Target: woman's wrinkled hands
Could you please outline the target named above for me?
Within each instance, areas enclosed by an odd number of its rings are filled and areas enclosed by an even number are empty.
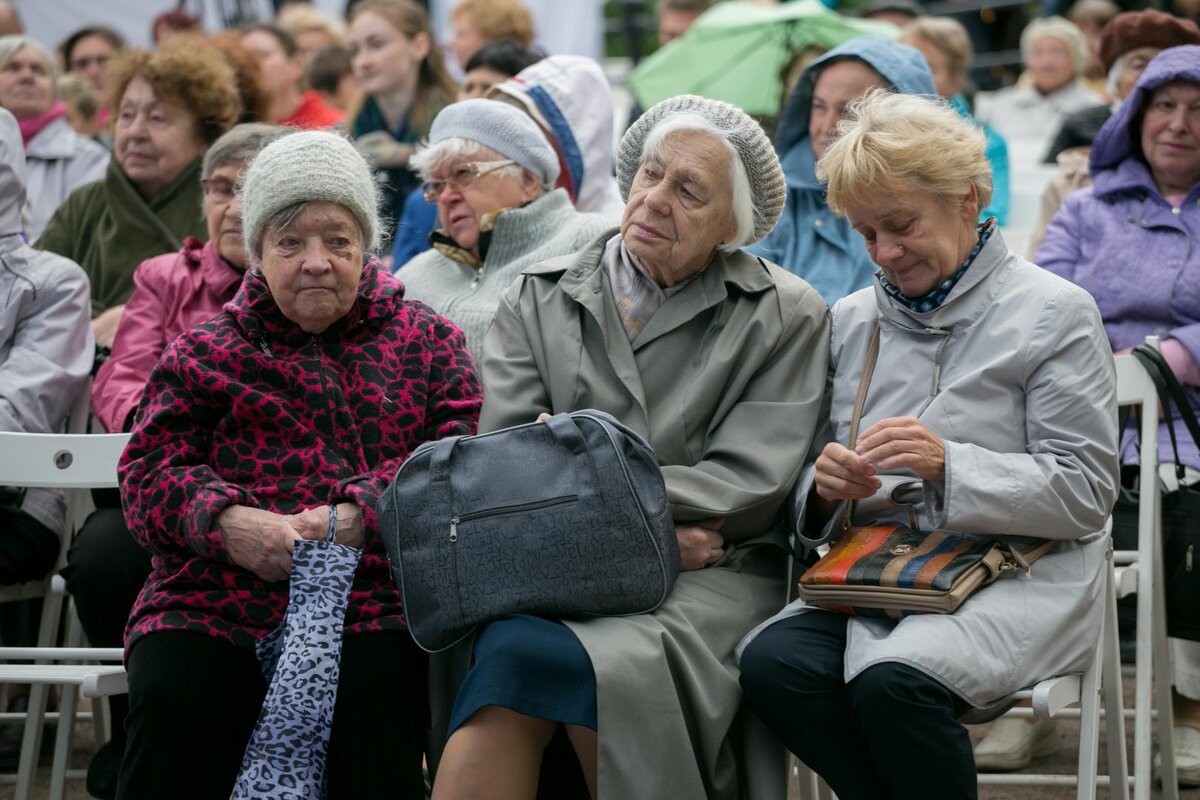
[[[889,471],[900,469],[910,470],[926,481],[943,481],[945,471],[945,448],[942,439],[931,432],[915,417],[894,417],[881,420],[860,435],[855,451],[862,460],[877,469]]]
[[[124,304],[107,309],[93,319],[91,323],[95,340],[97,345],[111,348],[125,308]]]
[[[335,525],[335,539],[337,543],[361,549],[364,542],[363,521],[361,508],[353,503],[342,503],[337,505],[337,519]],[[324,541],[328,535],[329,519],[329,506],[321,506],[308,509],[287,518],[302,538],[313,541]]]
[[[875,475],[875,469],[857,453],[836,442],[831,442],[825,446],[815,463],[815,479],[814,486],[818,495],[827,501],[836,502],[846,500],[857,500],[872,496],[881,486],[881,482]]]
[[[294,543],[302,537],[286,516],[263,510],[241,505],[233,505],[224,509],[217,517],[217,525],[223,536],[232,562],[269,582],[286,580],[290,575]]]
[[[718,561],[724,556],[724,537],[718,532],[725,522],[724,518],[714,518],[687,524],[676,525],[676,532],[680,553],[681,569],[685,571],[700,569]]]

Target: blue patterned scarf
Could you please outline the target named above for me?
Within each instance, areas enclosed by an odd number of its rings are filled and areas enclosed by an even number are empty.
[[[881,269],[875,275],[884,290],[889,296],[912,311],[920,313],[933,311],[943,304],[956,284],[966,272],[990,237],[996,226],[996,217],[991,217],[978,226],[979,239],[962,264],[952,275],[925,294],[916,298],[910,298],[902,293],[900,289],[888,281]]]

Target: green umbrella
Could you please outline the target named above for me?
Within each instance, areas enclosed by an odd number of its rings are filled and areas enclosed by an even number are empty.
[[[781,89],[780,72],[798,52],[809,46],[829,49],[860,35],[869,34],[895,39],[899,30],[890,23],[845,17],[825,7],[819,0],[799,0],[774,7],[742,2],[720,2],[695,21],[686,34],[649,56],[630,74],[627,84],[644,109],[677,94],[694,94],[729,102],[756,116],[771,116],[778,113]]]

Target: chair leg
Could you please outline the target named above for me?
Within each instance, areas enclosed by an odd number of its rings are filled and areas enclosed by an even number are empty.
[[[49,800],[64,800],[66,773],[70,755],[79,691],[77,686],[63,686],[54,753],[52,764]]]
[[[1103,666],[1102,655],[1098,647],[1091,664],[1082,677],[1080,688],[1080,726],[1077,771],[1077,800],[1095,800],[1096,796],[1098,750],[1099,750],[1099,705]]]
[[[16,788],[14,795],[15,800],[31,800],[41,747],[41,741],[44,730],[44,721],[49,687],[45,684],[35,684],[31,686],[21,750],[18,763],[18,772]]]
[[[1108,773],[1110,781],[1109,798],[1129,799],[1129,789],[1125,730],[1123,708],[1123,691],[1117,623],[1117,612],[1114,579],[1110,566],[1106,588],[1106,609],[1100,644],[1102,655],[1102,678],[1101,685],[1105,715]],[[1111,562],[1111,550],[1109,556]]]

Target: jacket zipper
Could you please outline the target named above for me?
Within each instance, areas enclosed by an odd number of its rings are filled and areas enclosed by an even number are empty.
[[[578,495],[569,495],[549,499],[524,503],[501,506],[460,514],[453,515],[450,520],[450,528],[449,541],[454,542],[458,540],[457,526],[463,522],[485,518],[495,518],[529,511],[545,509],[577,502]]]
[[[941,361],[945,347],[949,340],[950,335],[950,331],[946,329],[930,327],[926,327],[923,331],[927,334],[942,336],[942,340],[938,345],[935,353],[932,378],[930,389],[930,397],[936,397],[940,388],[940,383]]]

